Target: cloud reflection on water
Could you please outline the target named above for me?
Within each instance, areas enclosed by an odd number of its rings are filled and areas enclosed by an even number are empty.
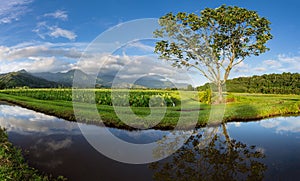
[[[50,116],[30,110],[15,106],[0,105],[0,127],[4,127],[9,132],[14,132],[20,134],[29,134],[33,132],[47,134],[45,135],[56,134],[60,134],[60,133],[64,134],[68,132],[72,134],[81,134],[80,130],[78,127],[77,123],[67,122],[52,116]]]
[[[294,133],[299,133],[300,131],[300,118],[298,117],[277,117],[279,118],[274,118],[263,120],[260,123],[261,126],[265,128],[275,129],[276,133],[283,133],[287,132]]]

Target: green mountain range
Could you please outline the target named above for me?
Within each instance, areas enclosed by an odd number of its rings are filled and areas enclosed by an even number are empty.
[[[32,75],[24,70],[20,70],[22,71],[8,73],[4,74],[0,74],[0,89],[9,88],[23,87],[38,88],[54,88],[59,86],[59,84],[53,81],[49,81],[42,78],[36,77]]]
[[[243,77],[235,78],[227,81],[226,84],[226,91],[228,92],[232,92],[245,93],[243,92],[252,93],[276,94],[300,94],[300,74],[298,73],[283,73],[281,74],[267,74],[259,76]],[[197,88],[197,89],[201,91],[205,90],[209,88],[211,84],[208,83],[204,85]]]
[[[76,70],[74,69],[64,73],[60,72],[56,73],[47,72],[35,73],[29,73],[33,76],[41,78],[46,80],[49,81],[58,83],[61,87],[72,87],[73,83],[74,75],[76,71],[77,76],[75,76],[80,78],[77,82],[82,84],[83,87],[84,83],[86,85],[88,84],[93,85],[94,79],[93,77],[87,74],[80,70]],[[97,79],[96,81],[98,82],[101,81]]]
[[[76,82],[73,86],[82,87],[86,87],[90,88],[97,87],[97,88],[104,87],[108,88],[112,87],[113,82],[115,78],[115,74],[101,74],[94,76],[87,74],[80,70],[71,70],[64,73],[60,72],[56,73],[47,72],[35,73],[30,73],[24,70],[20,70],[22,71],[8,73],[4,74],[0,74],[0,89],[11,88],[25,87],[34,88],[45,88],[68,87],[72,87],[73,85],[74,74],[76,73]],[[129,83],[124,80],[120,80],[115,82],[114,87],[123,88],[132,88],[130,87],[139,88],[154,88],[159,89],[170,88],[174,88],[175,86],[172,82],[164,80],[163,81],[163,77],[157,76],[147,76],[139,79],[133,84]],[[188,84],[179,84],[180,88],[186,88]]]
[[[96,77],[85,73],[80,70],[73,70],[63,73],[52,73],[48,72],[38,73],[30,73],[24,70],[4,74],[0,74],[0,89],[24,87],[35,88],[47,88],[68,87],[72,87],[75,72],[79,77],[76,81],[76,86],[81,87],[104,87],[111,88],[115,75],[104,75],[100,74]],[[235,78],[227,81],[226,86],[226,92],[236,92],[261,93],[284,94],[300,94],[300,73],[283,73],[281,74],[272,74],[257,76]],[[121,80],[114,85],[121,88],[135,87],[136,88],[154,88],[159,89],[172,88],[176,86],[172,82],[164,80],[163,77],[157,76],[148,76],[138,79],[133,85]],[[196,88],[201,91],[208,89],[212,84],[208,83],[202,86]],[[186,88],[188,84],[180,84],[181,88]]]

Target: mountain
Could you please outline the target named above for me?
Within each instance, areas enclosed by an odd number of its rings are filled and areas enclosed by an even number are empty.
[[[100,72],[97,76],[97,83],[100,85],[102,85],[102,87],[108,87],[108,88],[112,87],[113,82],[115,78],[115,76],[117,72],[113,72],[104,74]],[[120,86],[120,87],[124,87],[122,86],[124,85]],[[122,85],[124,83],[123,81]]]
[[[160,76],[152,75],[154,76],[149,76],[143,77],[137,80],[135,83],[137,85],[143,86],[149,88],[165,89],[166,88],[175,88],[176,86],[180,86],[176,88],[186,88],[188,84],[179,83],[175,85],[170,81],[165,79],[164,77]]]
[[[226,82],[226,88],[227,92],[238,92],[243,93],[245,92],[250,93],[281,94],[300,94],[300,74],[298,73],[284,73],[280,74],[265,74],[260,76],[242,77],[231,79]],[[211,86],[208,83],[204,85],[199,87],[198,86],[198,90],[205,90]]]
[[[30,73],[25,70],[19,70],[21,71],[2,74],[0,74],[0,89],[20,87],[41,88],[70,87],[72,87],[75,72],[78,76],[76,87],[94,87],[95,80],[93,76],[87,74],[80,70],[71,70],[65,73],[52,73],[48,72],[38,73]],[[256,75],[251,77],[241,77],[228,80],[226,84],[226,88],[227,92],[237,92],[260,93],[287,94],[300,94],[300,73],[283,73],[281,74],[267,74],[259,76]],[[175,88],[174,84],[160,76],[147,76],[139,79],[133,84],[127,83],[130,81],[122,80],[116,83],[115,87],[126,88],[130,87],[141,88]],[[96,87],[111,87],[115,78],[115,74],[99,74],[96,79]],[[197,88],[199,90],[205,90],[212,85],[208,83]],[[178,88],[186,88],[187,84],[180,83]]]
[[[80,70],[76,70],[74,69],[64,73],[60,72],[56,73],[47,72],[35,73],[31,73],[33,76],[45,79],[49,81],[55,82],[59,84],[64,87],[72,87],[73,84],[74,74],[76,71],[77,77],[81,78],[77,81],[92,82],[93,82],[93,78],[89,75]]]
[[[161,76],[155,75],[145,76],[138,79],[134,82],[134,84],[133,85],[131,81],[125,79],[119,80],[121,79],[116,79],[114,83],[115,76],[114,74],[101,74],[101,72],[98,76],[99,84],[103,85],[105,87],[112,87],[113,82],[114,84],[114,87],[123,88],[128,88],[132,87],[137,88],[151,88],[156,89],[175,88],[177,86],[180,86],[176,88],[186,88],[188,84],[180,83],[176,84],[176,86],[169,80],[165,80],[165,78]],[[127,83],[130,82],[131,82],[131,83]]]
[[[56,82],[50,81],[40,78],[36,77],[32,75],[26,71],[24,70],[20,70],[22,71],[8,73],[4,74],[0,74],[0,89],[8,88],[23,87],[25,86],[33,88],[52,88],[60,86]]]
[[[117,72],[112,72],[104,74],[99,72],[95,81],[95,76],[90,75],[80,70],[71,70],[65,73],[61,72],[56,73],[46,72],[34,73],[30,73],[24,70],[19,71],[0,75],[0,89],[7,88],[22,87],[26,86],[32,88],[41,88],[64,87],[72,87],[73,85],[74,74],[76,73],[77,80],[74,86],[88,88],[98,87],[96,88],[105,87],[110,88],[114,82],[116,87],[121,88],[154,88],[158,89],[173,88],[176,86],[173,83],[167,80],[160,76],[146,76],[139,79],[133,84],[129,81],[125,79],[119,80],[115,82],[114,80]],[[188,84],[184,84],[180,83],[178,88],[186,88]]]

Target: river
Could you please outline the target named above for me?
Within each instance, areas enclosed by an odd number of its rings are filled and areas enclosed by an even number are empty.
[[[106,128],[96,126],[67,121],[13,105],[0,103],[0,126],[7,129],[9,140],[16,146],[23,150],[23,155],[30,165],[44,173],[51,174],[55,176],[62,175],[72,181],[83,180],[202,180],[244,180],[248,179],[255,180],[298,180],[298,174],[300,170],[300,117],[279,117],[249,122],[236,122],[224,124],[213,128],[203,128],[195,130],[191,138],[178,151],[166,158],[157,162],[146,164],[128,164],[119,162],[106,157],[89,144],[80,129],[90,130],[90,134],[102,132]],[[151,130],[137,131],[131,131],[109,128],[109,131],[118,137],[128,142],[144,144],[161,139],[170,131]],[[207,145],[201,146],[204,138],[203,134],[208,129],[216,130]],[[161,145],[162,150],[167,145]]]

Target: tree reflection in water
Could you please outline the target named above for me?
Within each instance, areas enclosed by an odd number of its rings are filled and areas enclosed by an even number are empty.
[[[151,163],[150,168],[154,170],[154,180],[233,180],[262,180],[264,177],[264,173],[267,168],[267,166],[261,162],[265,157],[264,152],[254,146],[249,146],[230,138],[227,131],[226,125],[224,123],[219,127],[214,128],[218,130],[212,135],[211,140],[206,146],[201,146],[204,139],[203,129],[195,131],[193,135],[181,149],[168,158],[159,162]],[[160,145],[163,150],[167,145]]]

